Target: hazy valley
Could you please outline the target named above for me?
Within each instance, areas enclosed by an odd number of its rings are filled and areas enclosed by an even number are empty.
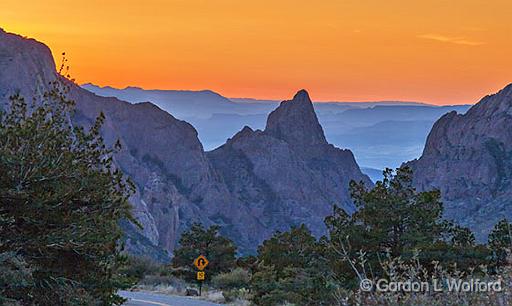
[[[384,101],[382,102],[324,102],[314,103],[315,111],[328,141],[338,147],[352,149],[360,167],[374,169],[380,173],[385,167],[396,168],[405,161],[419,157],[422,152],[427,136],[434,122],[447,112],[454,111],[465,113],[471,105],[437,106],[416,102]],[[198,132],[199,139],[207,151],[217,148],[245,126],[255,129],[263,129],[268,114],[279,105],[280,101],[232,98],[227,98],[211,91],[148,90],[134,87],[120,89],[85,84],[81,87],[101,96],[114,97],[133,103],[150,101],[177,118],[191,123]]]

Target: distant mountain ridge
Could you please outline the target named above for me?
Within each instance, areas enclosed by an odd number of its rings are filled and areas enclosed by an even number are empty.
[[[349,105],[353,107],[365,107],[363,108],[380,105],[384,106],[399,105],[434,106],[435,105],[424,102],[406,101],[402,101],[396,100],[398,101],[313,101],[314,104],[323,104],[327,105],[332,104],[340,104]],[[235,98],[231,97],[227,98],[234,102],[241,103],[278,103],[281,101],[277,100],[258,99],[252,98]]]
[[[350,147],[361,166],[380,169],[399,166],[403,161],[419,157],[430,129],[434,122],[444,114],[454,110],[463,114],[470,105],[437,106],[424,104],[419,102],[403,102],[384,101],[380,102],[347,102],[333,103],[327,102],[313,103],[315,111],[329,141],[339,147]],[[145,101],[151,101],[174,116],[191,123],[196,129],[201,142],[206,150],[212,150],[224,144],[227,139],[247,125],[254,129],[264,129],[268,114],[279,105],[280,101],[232,98],[228,99],[210,91],[148,90],[132,87],[121,89],[86,84],[82,87],[101,96],[113,96],[134,103]],[[391,121],[395,122],[404,128],[400,129],[384,124]],[[374,144],[375,134],[379,134],[379,145]]]
[[[196,95],[196,101],[205,103],[203,105],[209,103],[214,103],[233,102],[230,104],[239,104],[250,105],[273,104],[277,106],[282,101],[278,100],[270,100],[250,98],[232,98],[226,97],[212,90],[207,89],[201,90],[162,89],[146,89],[135,86],[128,86],[124,88],[117,88],[110,86],[99,86],[92,83],[85,83],[80,86],[101,96],[123,98],[127,101],[134,103],[145,102],[148,96],[153,95],[168,95],[167,99],[176,99],[175,103],[184,103],[179,100],[187,100],[187,95],[191,96]],[[382,106],[395,106],[399,105],[406,106],[435,106],[429,103],[412,101],[312,101],[316,105],[333,106],[342,105],[365,108],[381,105]],[[219,106],[222,111],[222,104]]]
[[[127,87],[123,89],[117,89],[109,86],[101,87],[88,83],[81,86],[81,87],[100,96],[109,97],[115,97],[131,103],[138,103],[150,101],[166,111],[181,119],[196,118],[209,118],[213,113],[264,114],[270,112],[277,105],[255,105],[250,108],[245,107],[213,91],[209,90],[192,91],[190,90],[163,90],[157,89],[147,90],[137,87]]]

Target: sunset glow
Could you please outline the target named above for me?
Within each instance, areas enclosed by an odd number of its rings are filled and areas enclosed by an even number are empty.
[[[307,87],[313,99],[321,101],[406,100],[445,104],[474,103],[481,97],[512,82],[512,2],[508,0],[476,1],[397,1],[341,0],[307,1],[174,0],[120,1],[62,1],[2,0],[0,4],[0,26],[7,31],[34,38],[47,44],[55,55],[65,51],[70,61],[72,76],[80,83],[89,82],[117,87],[135,86],[165,89],[210,89],[229,97],[247,97],[267,99],[287,99],[298,89]]]

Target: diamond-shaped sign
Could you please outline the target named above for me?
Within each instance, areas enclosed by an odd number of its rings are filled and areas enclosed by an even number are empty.
[[[207,266],[209,262],[205,256],[201,255],[195,259],[193,264],[200,270],[202,271]]]

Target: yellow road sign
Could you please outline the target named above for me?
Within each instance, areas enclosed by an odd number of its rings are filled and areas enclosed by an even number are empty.
[[[205,272],[203,271],[198,271],[197,274],[197,280],[201,280],[199,281],[205,280]]]
[[[200,270],[204,270],[208,264],[209,262],[205,256],[201,255],[195,259],[193,264]]]

